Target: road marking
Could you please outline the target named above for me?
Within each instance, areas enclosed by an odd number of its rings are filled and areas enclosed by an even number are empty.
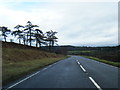
[[[79,62],[76,63],[81,64]]]
[[[89,77],[89,78],[92,82],[97,88],[98,90],[102,90],[100,86],[94,81],[92,77]]]
[[[11,88],[12,88],[17,85],[30,78],[41,72],[42,71],[39,71],[31,75],[20,81],[10,86],[6,89],[4,90],[7,90]]]
[[[51,65],[47,66],[49,67],[53,66]]]
[[[86,71],[81,64],[80,66],[85,73]]]
[[[79,64],[80,64],[78,60],[75,61]]]
[[[7,90],[17,85],[30,78],[34,76],[40,72],[41,71],[39,71],[35,73],[22,80],[14,84],[6,89]],[[46,68],[42,69],[44,70],[48,69]]]
[[[43,70],[46,70],[48,68],[43,68]]]

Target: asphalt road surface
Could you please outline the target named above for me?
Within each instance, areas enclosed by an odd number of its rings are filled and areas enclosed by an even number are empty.
[[[46,67],[30,75],[26,76],[23,78],[12,83],[4,88],[4,89],[17,88],[94,88],[100,90],[104,89],[105,88],[117,88],[118,90],[118,68],[113,66],[102,63],[89,59],[79,56],[71,56],[71,57],[60,61]]]

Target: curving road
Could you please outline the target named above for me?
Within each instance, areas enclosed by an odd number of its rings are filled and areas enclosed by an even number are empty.
[[[46,67],[30,75],[26,76],[23,78],[14,82],[9,85],[4,87],[3,89],[18,88],[93,88],[101,90],[106,88],[110,88],[116,90],[118,89],[118,68],[113,66],[102,63],[89,59],[79,56],[71,56],[71,57],[60,61]]]

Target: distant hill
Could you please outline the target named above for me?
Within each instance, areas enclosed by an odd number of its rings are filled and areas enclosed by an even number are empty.
[[[120,46],[112,46],[98,47],[94,47],[80,46],[73,46],[69,45],[65,45],[63,46],[55,46],[54,49],[56,51],[64,50],[65,51],[78,51],[91,50],[104,50],[102,49],[107,50],[112,49],[116,50],[120,49]]]

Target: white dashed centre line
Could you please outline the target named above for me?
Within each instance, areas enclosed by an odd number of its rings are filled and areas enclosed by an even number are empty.
[[[75,61],[78,62],[78,60]]]
[[[76,63],[81,64],[79,62]]]
[[[94,81],[92,77],[89,77],[89,78],[92,82],[97,88],[97,89],[102,90],[100,86]]]
[[[92,82],[97,88],[98,90],[102,90],[100,86],[94,81],[92,77],[89,77],[89,78]],[[80,62],[77,60],[75,61],[78,63],[83,71],[88,74],[85,69],[81,64],[80,66]],[[97,61],[96,60],[96,62],[97,62]]]
[[[80,66],[85,73],[86,71],[81,64]]]

